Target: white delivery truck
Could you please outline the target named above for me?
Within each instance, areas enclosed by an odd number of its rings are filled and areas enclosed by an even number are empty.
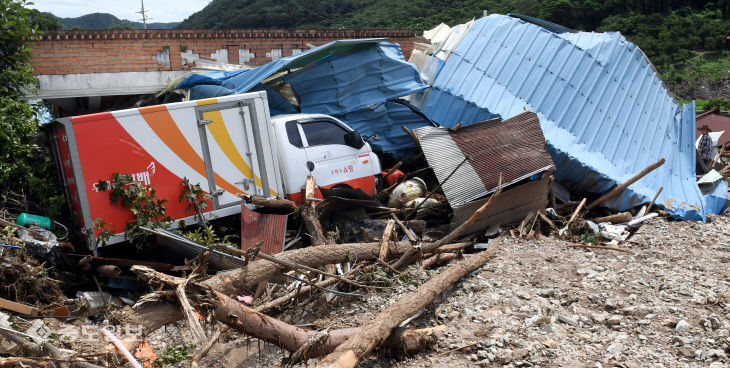
[[[123,241],[123,226],[132,218],[128,209],[110,203],[109,193],[98,186],[101,182],[110,181],[114,173],[129,174],[134,180],[153,187],[159,197],[166,200],[167,213],[174,221],[183,220],[187,225],[194,222],[194,213],[179,201],[183,179],[187,178],[191,184],[199,184],[213,198],[205,210],[206,217],[223,217],[241,212],[240,194],[286,197],[298,203],[301,187],[310,173],[315,176],[318,187],[325,188],[343,186],[361,189],[370,195],[375,195],[377,176],[381,171],[379,159],[359,134],[334,117],[318,114],[299,114],[270,117],[265,91],[207,99],[144,107],[58,119],[53,128],[54,153],[66,192],[80,229],[92,229],[95,219],[103,219],[116,235],[110,239],[109,244]]]

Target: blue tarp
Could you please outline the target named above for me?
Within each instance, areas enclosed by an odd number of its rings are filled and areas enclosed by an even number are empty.
[[[411,129],[435,125],[429,119],[407,103],[402,101],[388,101],[388,102],[372,105],[343,114],[334,116],[341,120],[346,121],[348,125],[364,136],[376,133],[379,137],[379,141],[369,141],[375,150],[403,155],[410,154],[417,150],[415,142],[401,129],[401,124]]]
[[[396,98],[412,94],[428,88],[421,80],[416,68],[405,60],[399,45],[360,39],[360,43],[349,42],[350,49],[339,49],[343,53],[323,52],[346,41],[339,41],[309,50],[304,53],[280,59],[257,68],[231,72],[216,72],[192,75],[181,82],[177,88],[190,89],[191,99],[200,99],[258,90],[267,90],[270,112],[274,115],[298,112],[295,108],[280,95],[268,86],[260,83],[275,74],[294,65],[301,67],[282,77],[284,83],[290,86],[300,101],[298,110],[303,113],[321,113],[333,115],[344,121],[363,136],[377,134],[381,141],[371,143],[376,149],[396,154],[406,154],[416,146],[399,126],[406,125],[411,129],[432,124],[426,117],[401,103],[393,102]],[[315,59],[318,54],[323,59]]]
[[[618,33],[555,33],[537,25],[504,15],[492,15],[475,21],[438,72],[421,108],[433,120],[449,128],[460,122],[475,123],[494,113],[505,119],[529,109],[537,113],[551,154],[556,165],[555,180],[577,190],[603,194],[618,183],[624,182],[643,169],[661,158],[667,159],[665,164],[631,186],[605,205],[616,210],[624,210],[649,201],[660,187],[665,187],[657,201],[677,218],[703,220],[706,213],[718,213],[722,207],[717,200],[705,200],[695,182],[694,163],[694,103],[680,107],[668,93],[650,62],[641,51]]]

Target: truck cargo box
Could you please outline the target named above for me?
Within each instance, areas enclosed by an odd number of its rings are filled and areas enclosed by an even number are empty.
[[[122,242],[125,223],[132,219],[129,210],[119,205],[111,205],[108,191],[99,190],[98,183],[111,180],[113,173],[130,174],[134,180],[153,187],[159,197],[166,199],[167,214],[175,220],[183,220],[188,224],[194,222],[194,212],[188,209],[187,204],[179,201],[183,178],[188,178],[191,184],[200,184],[204,191],[212,195],[211,203],[204,211],[207,217],[224,216],[241,212],[239,194],[248,194],[268,197],[284,193],[276,144],[270,122],[266,92],[256,92],[238,95],[144,107],[58,119],[52,128],[52,138],[56,160],[79,229],[92,229],[95,219],[103,219],[116,234],[108,243]],[[90,244],[92,250],[96,249],[96,244]]]

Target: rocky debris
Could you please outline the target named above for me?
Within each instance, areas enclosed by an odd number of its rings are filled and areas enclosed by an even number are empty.
[[[730,216],[711,216],[707,224],[656,219],[640,228],[626,247],[633,253],[620,253],[598,249],[571,249],[568,242],[551,239],[537,241],[506,237],[496,257],[488,264],[457,283],[409,323],[410,327],[429,327],[442,324],[447,326],[443,336],[432,349],[411,356],[384,349],[360,362],[361,367],[540,367],[544,366],[583,367],[724,367],[730,365],[730,285],[726,270],[730,261]],[[317,330],[359,326],[443,269],[423,270],[417,265],[410,265],[389,290],[368,290],[364,298],[337,297],[327,303],[322,295],[306,308],[292,307],[278,317],[285,321]],[[234,333],[226,333],[198,366],[247,367],[280,367],[284,353],[277,347]],[[189,330],[184,323],[157,330],[148,339],[155,350],[191,342]]]

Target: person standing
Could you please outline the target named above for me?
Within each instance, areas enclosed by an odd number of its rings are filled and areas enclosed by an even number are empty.
[[[705,166],[699,165],[703,174],[710,170],[709,169],[713,159],[712,154],[712,140],[709,134],[711,130],[708,125],[704,125],[697,129],[702,132],[697,149],[699,154],[699,158],[704,162]],[[706,167],[708,170],[704,170]]]

